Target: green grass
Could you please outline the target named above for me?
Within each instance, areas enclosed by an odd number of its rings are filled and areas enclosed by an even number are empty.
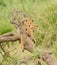
[[[11,25],[9,21],[5,20],[0,20],[0,35],[6,33],[14,30],[14,26],[12,24]]]
[[[21,10],[19,11],[23,11],[27,13],[28,13],[29,16],[33,19],[34,19],[34,21],[38,26],[37,30],[34,34],[36,39],[36,43],[35,43],[37,47],[41,46],[39,47],[46,49],[51,49],[49,50],[53,51],[53,55],[57,60],[57,54],[56,49],[57,51],[57,44],[56,46],[57,42],[57,0],[0,0],[0,34],[3,34],[7,32],[12,31],[14,27],[12,25],[10,22],[13,10],[16,9]],[[41,65],[45,65],[44,61],[43,63],[42,61],[43,64]],[[30,64],[32,65],[32,63]]]

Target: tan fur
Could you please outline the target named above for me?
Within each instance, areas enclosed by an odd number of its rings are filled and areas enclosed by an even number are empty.
[[[29,35],[29,36],[37,29],[37,25],[34,23],[32,19],[29,19],[27,17],[24,23],[24,27],[26,31],[27,35]]]
[[[33,33],[37,28],[37,26],[32,19],[26,18],[25,22],[24,23],[24,27],[28,36],[30,37],[32,41],[36,41],[35,40]]]
[[[37,26],[33,21],[32,19],[26,18],[26,20],[24,22],[23,26],[26,31],[27,36],[31,38],[30,39],[34,42],[35,42],[35,39],[33,33],[37,28]],[[22,47],[22,51],[24,51],[24,48],[25,42],[23,37],[21,33],[21,41]]]

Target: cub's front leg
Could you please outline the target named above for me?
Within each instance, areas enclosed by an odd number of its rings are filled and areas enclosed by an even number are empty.
[[[21,36],[21,42],[22,52],[24,52],[25,44],[25,43],[22,33]]]

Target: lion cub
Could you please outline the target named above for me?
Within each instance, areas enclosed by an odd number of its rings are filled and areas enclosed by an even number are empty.
[[[38,27],[34,22],[32,19],[26,18],[25,22],[24,20],[23,26],[25,30],[27,35],[31,40],[32,41],[35,43],[36,40],[35,39],[33,33],[37,28]],[[21,39],[22,49],[24,52],[24,48],[25,42],[23,36],[21,34]]]
[[[26,18],[25,22],[24,23],[24,27],[28,36],[32,39],[31,40],[35,42],[34,36],[33,33],[37,28],[38,27],[34,22],[32,19]]]

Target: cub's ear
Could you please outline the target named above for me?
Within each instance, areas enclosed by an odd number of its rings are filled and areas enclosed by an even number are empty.
[[[32,21],[33,22],[34,22],[33,18]]]
[[[26,18],[25,22],[29,21],[28,20],[28,18]]]

